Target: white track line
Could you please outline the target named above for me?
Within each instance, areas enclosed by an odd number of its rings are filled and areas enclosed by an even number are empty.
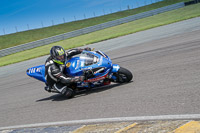
[[[185,120],[200,119],[200,114],[186,114],[184,115],[168,115],[152,116],[148,116],[130,117],[124,117],[110,118],[92,119],[82,120],[64,121],[58,122],[40,123],[32,124],[22,125],[12,126],[4,127],[0,127],[0,130],[16,129],[25,128],[44,127],[51,126],[59,126],[66,125],[64,126],[75,125],[91,124],[98,123],[116,122],[133,121],[141,121],[158,120]]]

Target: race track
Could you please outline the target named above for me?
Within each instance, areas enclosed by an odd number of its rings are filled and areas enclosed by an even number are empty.
[[[0,68],[1,75],[0,76],[0,127],[27,124],[74,120],[79,120],[101,118],[128,117],[139,116],[173,115],[182,114],[199,114],[200,110],[200,39],[200,23],[194,23],[194,25],[182,26],[181,24],[195,21],[199,22],[200,18],[196,18],[188,21],[172,24],[167,26],[169,30],[171,29],[173,34],[169,33],[165,34],[161,32],[168,32],[161,29],[167,27],[165,26],[118,38],[91,45],[91,47],[104,50],[112,58],[113,62],[132,71],[134,75],[134,81],[128,84],[120,85],[115,84],[108,87],[104,87],[98,90],[95,90],[88,94],[84,93],[81,94],[72,99],[68,100],[57,94],[48,93],[43,90],[44,84],[27,76],[25,72],[27,67],[34,66],[34,60],[36,65],[38,65],[45,61],[46,56],[44,57],[40,57],[40,60],[36,59]],[[146,40],[137,38],[138,42],[131,40],[138,34],[145,35],[140,37],[146,38]],[[158,32],[155,32],[149,36],[145,33],[153,31],[151,30],[158,30],[161,36],[159,36]],[[177,29],[178,28],[177,24],[180,24],[183,28]],[[123,45],[119,40],[125,40]],[[109,47],[104,47],[107,43]],[[99,44],[103,44],[100,48]],[[12,71],[16,68],[17,71]]]

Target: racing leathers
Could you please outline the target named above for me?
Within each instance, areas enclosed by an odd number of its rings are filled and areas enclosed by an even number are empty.
[[[51,92],[52,89],[54,89],[63,94],[66,93],[66,89],[71,89],[66,87],[66,85],[74,82],[83,81],[84,79],[84,77],[82,76],[72,77],[63,73],[65,69],[65,64],[59,64],[54,62],[51,56],[49,57],[48,57],[45,63],[45,73],[46,85],[45,90]],[[67,59],[69,59],[73,56],[79,54],[84,50],[82,49],[72,49],[67,52],[66,51],[66,55]]]

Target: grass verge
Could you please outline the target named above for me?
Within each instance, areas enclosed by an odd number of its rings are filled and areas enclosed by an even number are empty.
[[[63,46],[66,49],[85,45],[105,40],[125,35],[152,28],[184,20],[200,16],[200,4],[197,4],[189,6],[183,8],[171,11],[153,16],[146,18],[127,23],[117,26],[91,33],[76,37],[62,41],[43,46],[17,53],[3,57],[0,58],[0,62],[1,62],[0,66],[2,66],[22,61],[30,59],[49,54],[49,51],[52,46],[57,45]]]
[[[103,16],[87,19],[78,21],[61,24],[49,27],[38,29],[21,32],[16,33],[2,36],[0,36],[0,49],[4,49],[10,47],[26,43],[42,39],[60,34],[72,31],[83,28],[99,24],[125,17],[143,12],[159,8],[165,6],[180,2],[186,1],[190,1],[188,0],[165,0],[156,3],[135,9],[128,10],[114,13]]]

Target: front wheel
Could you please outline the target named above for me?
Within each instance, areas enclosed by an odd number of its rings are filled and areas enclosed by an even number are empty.
[[[114,74],[117,78],[116,82],[119,83],[127,83],[131,81],[133,77],[132,73],[127,69],[122,67],[121,66],[118,72]]]

